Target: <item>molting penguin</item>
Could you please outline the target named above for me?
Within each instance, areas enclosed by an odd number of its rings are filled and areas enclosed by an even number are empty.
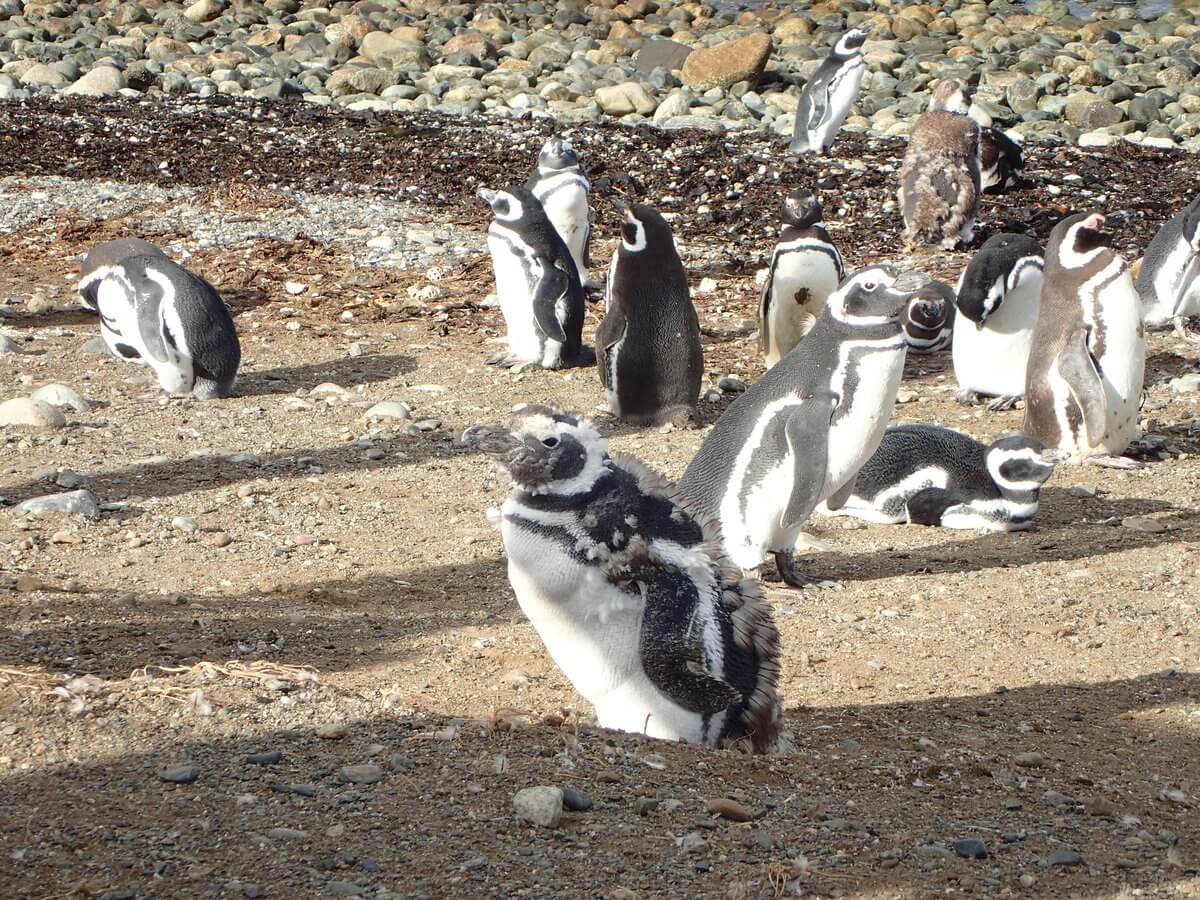
[[[1014,531],[1028,528],[1037,510],[1040,489],[1053,472],[1057,456],[1038,441],[1020,434],[1006,435],[987,446],[962,433],[937,426],[908,424],[888,427],[878,449],[857,474],[851,495],[835,510],[824,504],[817,511],[826,516],[850,516],[881,524],[907,523],[990,531]]]
[[[929,110],[921,115],[914,126],[900,172],[899,203],[905,224],[904,240],[910,247],[919,241],[940,242],[944,249],[953,249],[958,243],[969,244],[973,233],[981,186],[979,125],[966,114],[952,111],[968,107],[966,84],[957,78],[940,81],[934,91]]]
[[[535,196],[524,187],[503,191],[480,190],[477,194],[491,206],[495,218],[488,230],[488,243],[494,267],[498,299],[506,323],[509,352],[487,361],[496,365],[534,364],[550,369],[584,365],[592,361],[591,354],[583,347],[581,334],[584,315],[584,296],[577,269],[564,242]]]
[[[576,265],[581,284],[586,286],[588,282],[587,264],[591,232],[588,198],[590,186],[579,163],[577,155],[569,141],[560,137],[553,137],[544,144],[540,152],[537,167],[526,186],[542,204],[547,216],[566,244]]]
[[[545,407],[531,405],[517,410],[511,430],[476,427],[464,432],[463,442],[497,454],[513,479],[513,490],[497,515],[514,594],[555,661],[574,686],[594,706],[600,726],[665,739],[710,744],[742,742],[758,753],[780,749],[779,639],[768,607],[755,581],[742,580],[721,549],[716,528],[687,504],[668,482],[632,458],[608,455],[607,444],[586,420]]]
[[[865,69],[862,47],[869,34],[868,29],[856,28],[848,31],[840,37],[829,54],[806,84],[801,95],[796,112],[793,137],[788,149],[791,153],[818,153],[827,155],[858,94]]]
[[[950,345],[953,330],[956,295],[954,289],[949,285],[936,280],[931,280],[915,295],[915,299],[935,301],[927,304],[914,304],[911,315],[904,322],[909,353],[930,354],[943,350]]]
[[[844,277],[843,262],[825,229],[821,226],[822,210],[820,203],[810,192],[800,189],[791,193],[783,202],[781,235],[774,249],[760,299],[758,314],[760,341],[767,367],[772,366],[798,343],[824,308],[827,299]]]
[[[1200,339],[1185,327],[1184,319],[1200,313],[1200,201],[1198,197],[1161,227],[1147,249],[1137,276],[1136,287],[1143,305],[1143,321],[1150,326],[1164,325],[1173,319],[1179,336],[1194,342]]]
[[[1145,344],[1139,301],[1126,262],[1109,247],[1102,214],[1076,214],[1060,222],[1052,231],[1047,249],[1039,315],[1034,331],[1026,378],[1024,432],[1050,447],[1063,451],[1072,462],[1084,461],[1121,468],[1137,468],[1141,464],[1120,455],[1135,435],[1143,387]]]
[[[680,425],[694,417],[703,371],[703,357],[698,319],[690,298],[685,269],[676,249],[670,227],[660,214],[648,206],[628,207],[618,204],[623,216],[620,243],[613,257],[606,293],[606,314],[596,334],[598,369],[611,411],[623,420],[640,425],[655,425],[670,421]]]
[[[733,403],[716,423],[679,483],[682,491],[694,501],[702,514],[717,518],[730,558],[744,569],[756,569],[770,550],[785,583],[799,588],[816,581],[796,571],[793,551],[802,526],[817,504],[842,490],[877,447],[891,413],[903,371],[907,338],[904,324],[918,308],[923,318],[935,317],[923,307],[938,305],[941,301],[915,298],[928,279],[925,275],[876,264],[847,278],[833,295],[808,336]]]
[[[988,406],[993,410],[1008,410],[1024,395],[1027,365],[1040,304],[1044,263],[1041,248],[1034,239],[1022,234],[998,234],[988,239],[972,259],[960,278],[957,293],[958,315],[955,322],[953,340],[953,359],[955,376],[961,389],[958,395],[959,403],[975,403],[981,395],[998,398]]]
[[[140,241],[116,241],[96,248],[85,257],[79,289],[85,304],[92,306],[99,314],[102,338],[114,355],[152,367],[163,390],[175,396],[191,395],[198,399],[226,397],[232,392],[240,359],[240,344],[230,311],[211,284],[168,259],[159,249]],[[133,255],[120,256],[126,250],[133,250]]]

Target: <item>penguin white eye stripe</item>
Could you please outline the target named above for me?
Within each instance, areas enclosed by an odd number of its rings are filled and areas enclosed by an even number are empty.
[[[647,245],[644,226],[640,221],[636,221],[623,224],[622,229],[622,244],[624,248],[632,252],[639,252],[645,249]],[[631,227],[634,231],[634,237],[632,242],[626,238],[626,229]]]

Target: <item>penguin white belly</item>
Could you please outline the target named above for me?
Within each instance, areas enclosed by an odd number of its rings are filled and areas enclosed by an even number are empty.
[[[767,550],[790,549],[798,536],[799,528],[785,532],[779,523],[787,507],[794,483],[794,467],[792,454],[788,453],[747,492],[743,512],[740,507],[739,495],[742,489],[742,482],[728,490],[723,499],[720,519],[727,551],[731,559],[743,570],[754,569],[760,565]]]
[[[546,190],[540,184],[535,194],[543,203],[547,216],[566,244],[579,272],[581,281],[586,280],[587,274],[584,262],[584,255],[588,230],[588,193],[584,182],[576,176],[571,176],[571,182],[564,184],[556,179],[546,182]]]
[[[1037,503],[1019,503],[1001,498],[999,499],[977,500],[949,507],[942,515],[941,520],[942,527],[957,529],[980,530],[990,532],[1004,532],[1029,529],[1032,518],[1038,507]]]
[[[100,283],[96,291],[97,309],[100,317],[102,337],[113,354],[140,364],[149,365],[148,353],[140,334],[134,301],[124,287],[109,277]],[[122,353],[122,346],[136,351],[137,357],[129,357]]]
[[[961,388],[983,394],[999,397],[1016,397],[1024,394],[1026,369],[1032,345],[1033,330],[1038,317],[1041,283],[1039,279],[1023,280],[1016,290],[1009,292],[998,310],[988,317],[982,329],[964,315],[956,316],[953,328],[952,355],[956,380]]]
[[[1106,337],[1103,355],[1097,361],[1105,391],[1107,404],[1107,427],[1101,446],[1108,455],[1122,454],[1136,434],[1139,409],[1142,397],[1146,349],[1143,330],[1138,314],[1138,299],[1129,274],[1125,273],[1102,289],[1096,300],[1096,307],[1100,312]]]
[[[857,383],[851,396],[843,396],[828,437],[826,477],[819,499],[824,500],[845,484],[878,449],[892,412],[902,376],[905,356],[905,347],[901,344],[898,348],[870,352],[859,359]]]
[[[865,69],[866,68],[860,57],[853,67],[844,73],[835,86],[829,100],[829,107],[825,120],[809,133],[811,146],[827,147],[832,143],[849,113],[850,109],[857,97]]]
[[[817,317],[824,310],[828,297],[838,287],[838,270],[828,253],[817,250],[786,250],[781,247],[773,278],[766,325],[770,341],[766,356],[767,367],[773,365],[800,342],[807,328],[811,326],[810,316]]]
[[[505,239],[489,235],[488,243],[495,273],[497,295],[505,322],[510,353],[521,360],[540,361],[542,354],[542,340],[533,317],[532,306],[532,290],[522,259]]]
[[[1176,310],[1181,306],[1182,294],[1190,287],[1189,280],[1195,280],[1198,268],[1196,258],[1187,242],[1177,238],[1171,250],[1160,263],[1152,281],[1154,297],[1143,309],[1143,321],[1152,326],[1159,326],[1167,323],[1176,315],[1184,315]]]

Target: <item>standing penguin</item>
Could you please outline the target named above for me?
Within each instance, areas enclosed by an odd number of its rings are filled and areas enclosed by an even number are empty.
[[[931,280],[916,295],[916,299],[936,301],[932,303],[914,305],[911,316],[905,320],[904,326],[909,353],[929,354],[941,351],[950,345],[953,330],[956,295],[954,289],[941,281]]]
[[[1200,337],[1186,328],[1185,318],[1200,314],[1200,210],[1200,194],[1195,199],[1160,228],[1147,249],[1137,276],[1136,287],[1143,305],[1143,321],[1150,326],[1163,325],[1174,320],[1177,334],[1192,342],[1200,342]]]
[[[877,447],[891,413],[903,371],[906,346],[905,320],[913,317],[914,307],[937,306],[943,302],[914,298],[928,280],[925,275],[876,264],[847,278],[833,295],[806,339],[739,397],[718,420],[681,479],[680,487],[704,515],[717,519],[730,558],[745,570],[756,569],[768,550],[772,552],[783,581],[800,588],[816,580],[797,572],[792,549],[806,520],[817,504],[842,490]]]
[[[544,144],[540,152],[537,167],[526,186],[542,204],[547,216],[566,244],[577,267],[580,283],[586,287],[589,280],[587,270],[591,232],[588,197],[590,186],[584,174],[575,151],[569,141],[560,137],[553,137]]]
[[[772,254],[758,309],[760,344],[768,368],[775,364],[798,343],[822,311],[828,298],[844,277],[843,261],[821,223],[822,208],[818,200],[808,190],[798,189],[787,196],[783,204],[780,236]]]
[[[159,249],[140,241],[121,241],[99,246],[85,257],[79,289],[83,302],[98,311],[103,339],[114,355],[152,367],[163,390],[173,395],[209,399],[231,395],[240,361],[240,344],[230,311],[211,284],[168,259]],[[124,250],[134,250],[134,255],[120,256]]]
[[[858,94],[865,69],[862,48],[870,30],[856,28],[848,31],[840,37],[829,54],[806,84],[801,95],[796,112],[793,137],[788,149],[792,154],[817,153],[827,155]]]
[[[541,204],[527,188],[513,188],[505,191],[480,190],[477,195],[490,204],[495,218],[488,230],[488,243],[494,267],[498,299],[507,329],[508,352],[489,360],[489,364],[509,367],[520,364],[534,364],[549,369],[586,365],[592,358],[583,346],[581,334],[584,315],[584,296],[577,269],[564,242],[548,218]]]
[[[633,458],[608,455],[607,444],[588,421],[541,405],[518,409],[511,429],[473,428],[464,433],[462,442],[496,454],[513,479],[513,491],[498,513],[511,586],[520,605],[556,663],[578,691],[594,705],[600,726],[664,739],[709,744],[744,743],[758,753],[780,749],[781,710],[778,696],[779,640],[769,609],[756,582],[742,580],[723,552],[715,527],[678,495],[673,486]]]
[[[976,403],[981,395],[998,398],[988,405],[991,410],[1010,410],[1024,394],[1027,366],[1040,304],[1044,262],[1041,248],[1034,239],[1025,235],[1005,233],[991,236],[974,256],[960,278],[957,294],[957,315],[953,336],[953,359],[955,376],[961,389],[957,397],[960,403]]]
[[[958,243],[969,244],[973,233],[981,188],[980,153],[980,130],[978,124],[964,113],[948,111],[968,107],[966,84],[958,79],[945,79],[935,87],[929,110],[921,115],[914,126],[900,172],[899,203],[905,224],[903,238],[910,247],[919,241],[940,242],[944,249],[953,249]]]
[[[1004,436],[987,446],[958,431],[930,425],[906,424],[888,428],[877,450],[857,474],[852,492],[837,509],[823,504],[817,511],[826,516],[849,516],[880,524],[916,524],[989,531],[1010,531],[1028,529],[1038,508],[1039,490],[1054,471],[1056,456],[1036,440],[1016,433]]]
[[[1039,315],[1035,326],[1026,379],[1024,432],[1067,454],[1072,463],[1083,461],[1119,468],[1138,468],[1141,464],[1121,455],[1135,435],[1143,387],[1145,344],[1139,301],[1127,263],[1109,247],[1102,214],[1076,214],[1060,222],[1051,233],[1047,249]]]
[[[685,269],[677,251],[669,225],[658,212],[647,206],[628,207],[617,203],[622,215],[621,242],[615,253],[608,280],[605,316],[596,334],[598,369],[611,411],[620,418],[636,425],[658,425],[669,421],[679,424],[694,417],[703,373],[703,358],[698,318],[690,298]]]

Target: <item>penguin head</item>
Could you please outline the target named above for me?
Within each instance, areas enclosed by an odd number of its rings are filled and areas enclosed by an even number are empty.
[[[1063,461],[1067,455],[1055,450],[1048,450],[1040,441],[1020,433],[1003,435],[991,444],[986,451],[986,462],[989,474],[997,486],[1003,490],[1017,492],[1038,491],[1051,476],[1057,462]]]
[[[1182,223],[1182,233],[1184,238],[1193,251],[1200,251],[1200,195],[1196,196],[1184,211]]]
[[[904,324],[906,341],[911,349],[923,352],[931,353],[944,348],[950,337],[956,298],[954,288],[938,280],[930,280],[914,294]]]
[[[898,323],[907,318],[916,317],[925,322],[945,321],[949,314],[944,299],[921,295],[932,279],[922,273],[914,271],[902,271],[893,265],[877,264],[861,270],[847,277],[828,299],[827,311],[835,320],[854,327],[866,327]]]
[[[544,212],[540,203],[530,191],[520,186],[498,191],[483,189],[477,190],[477,196],[490,205],[496,221],[510,225],[526,220],[533,220],[539,214],[544,217]]]
[[[834,47],[834,54],[841,56],[847,56],[856,52],[862,47],[870,33],[870,29],[865,27],[858,27],[848,31],[840,37]]]
[[[1008,291],[1014,290],[1019,282],[1036,271],[1040,277],[1042,265],[1042,251],[1036,240],[1024,234],[1002,233],[989,238],[972,259],[960,278],[957,294],[957,307],[959,312],[980,327],[1000,305]]]
[[[518,488],[530,494],[574,494],[586,492],[607,469],[608,455],[607,441],[601,437],[588,419],[541,405],[524,405],[515,410],[510,428],[470,427],[462,435],[462,443],[492,454],[507,471]]]
[[[928,107],[930,111],[942,111],[963,114],[967,114],[971,103],[971,94],[965,81],[957,78],[948,78],[940,80],[933,90]]]
[[[814,226],[822,220],[823,211],[820,203],[810,191],[803,189],[796,189],[785,198],[783,205],[781,218],[785,224],[799,228],[808,228]]]
[[[613,200],[613,205],[622,216],[621,231],[621,253],[641,253],[649,247],[673,246],[673,236],[669,225],[659,212],[648,206],[642,205],[629,206],[618,198]]]
[[[1068,217],[1057,224],[1050,234],[1049,245],[1052,254],[1058,265],[1065,269],[1072,270],[1088,269],[1098,264],[1105,266],[1113,255],[1110,245],[1111,236],[1104,229],[1106,217],[1099,213],[1082,213]]]
[[[579,164],[577,155],[569,140],[556,136],[546,141],[539,154],[538,165],[539,169],[554,170],[577,168]]]

